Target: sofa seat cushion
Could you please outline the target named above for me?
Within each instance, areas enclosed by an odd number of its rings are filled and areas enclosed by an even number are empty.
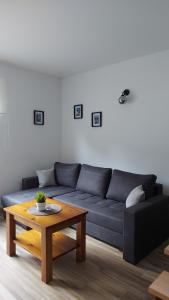
[[[75,188],[76,186],[79,174],[81,165],[76,163],[70,164],[63,163],[57,162],[54,165],[54,171],[56,182],[60,185],[69,186],[67,187]]]
[[[88,193],[98,196],[104,197],[107,191],[108,186],[109,184],[112,171],[111,169],[107,168],[95,167],[88,165],[83,164],[81,169],[76,189]]]
[[[138,186],[142,185],[145,193],[145,197],[146,199],[152,196],[153,194],[154,189],[156,180],[156,176],[152,174],[148,175],[136,174],[122,171],[118,170],[114,170],[111,179],[106,197],[107,198],[122,202],[125,202],[128,196],[133,189]]]
[[[3,207],[5,207],[13,205],[20,203],[29,201],[35,198],[35,193],[39,191],[43,191],[46,195],[47,197],[51,198],[54,196],[60,195],[63,194],[68,193],[74,190],[74,189],[68,187],[62,186],[49,186],[51,187],[39,188],[35,188],[17,192],[15,193],[7,194],[2,196],[1,199]]]
[[[88,212],[87,217],[87,221],[94,223],[103,227],[108,228],[116,232],[123,233],[123,218],[125,206],[124,204],[110,199],[102,199],[101,197],[95,196],[91,194],[82,192],[83,191],[75,191],[73,192],[53,198],[62,202],[70,204],[79,207],[84,208],[89,211]]]

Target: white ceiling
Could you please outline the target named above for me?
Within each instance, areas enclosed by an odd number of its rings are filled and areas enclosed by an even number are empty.
[[[164,50],[169,48],[169,0],[0,0],[0,59],[8,62],[12,62],[28,68],[44,72],[54,74],[60,77],[84,71],[116,62]]]

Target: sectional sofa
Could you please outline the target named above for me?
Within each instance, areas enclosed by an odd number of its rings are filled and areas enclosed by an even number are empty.
[[[88,210],[87,219],[87,233],[92,236],[109,244],[114,246],[123,251],[123,258],[130,263],[135,264],[155,248],[169,236],[169,197],[163,194],[163,188],[161,184],[156,184],[156,175],[142,175],[130,173],[118,170],[114,170],[107,168],[103,168],[77,164],[67,164],[56,162],[54,165],[55,185],[39,188],[38,177],[23,178],[22,183],[22,191],[2,196],[1,202],[4,207],[28,201],[34,198],[36,192],[40,190],[44,191],[47,196],[72,205],[84,208]],[[142,185],[145,195],[145,200],[126,209],[126,200],[130,192],[139,185]]]

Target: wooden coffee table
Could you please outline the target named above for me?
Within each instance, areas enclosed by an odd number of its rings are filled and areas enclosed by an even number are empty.
[[[32,215],[27,211],[31,206],[35,205],[35,201],[32,201],[16,205],[5,208],[6,214],[7,236],[7,254],[13,257],[16,253],[16,244],[20,246],[38,258],[41,262],[41,278],[43,282],[47,283],[52,280],[52,269],[53,260],[75,249],[76,249],[76,259],[79,263],[85,260],[86,252],[86,217],[87,211],[83,209],[68,205],[52,199],[47,199],[47,203],[56,204],[60,205],[62,207],[62,211],[57,214],[46,216],[36,216]],[[76,223],[76,241],[59,231]],[[30,227],[32,229],[18,234],[16,234],[16,220],[23,224]]]
[[[156,299],[169,300],[169,272],[163,271],[155,280],[149,287],[148,290],[149,294],[153,295],[155,298]]]

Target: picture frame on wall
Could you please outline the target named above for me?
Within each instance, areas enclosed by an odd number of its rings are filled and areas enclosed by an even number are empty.
[[[44,111],[34,110],[34,125],[44,125]]]
[[[81,104],[77,104],[79,105],[74,105],[74,119],[82,119],[83,117],[83,105]]]
[[[102,112],[93,112],[91,115],[91,123],[92,127],[102,127]]]

